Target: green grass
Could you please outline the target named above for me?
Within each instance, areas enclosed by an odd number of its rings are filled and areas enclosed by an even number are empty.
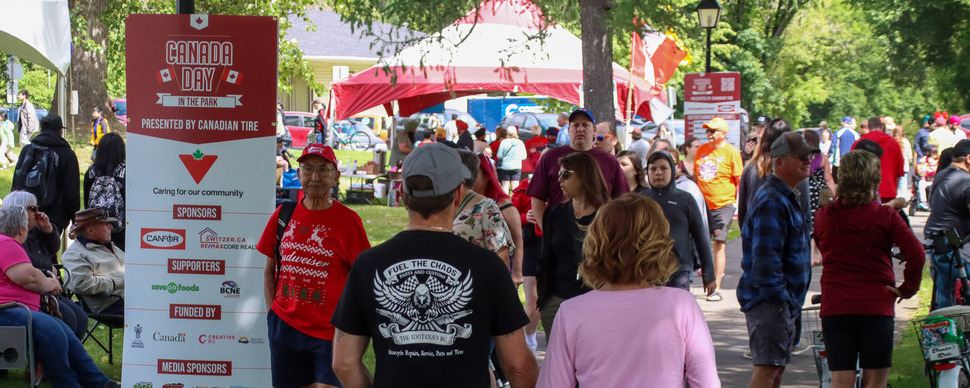
[[[890,374],[889,383],[895,388],[922,388],[927,386],[928,378],[924,376],[924,362],[920,346],[917,342],[917,336],[908,320],[904,325],[899,340],[895,345],[893,351],[892,369]],[[932,293],[933,282],[930,276],[929,259],[927,259],[927,263],[924,268],[920,289],[916,296],[919,302],[919,306],[912,319],[922,319],[927,315]]]

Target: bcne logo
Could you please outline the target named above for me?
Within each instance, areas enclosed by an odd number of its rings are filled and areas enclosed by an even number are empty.
[[[141,233],[141,249],[160,249],[185,250],[185,229],[158,229],[142,228]]]

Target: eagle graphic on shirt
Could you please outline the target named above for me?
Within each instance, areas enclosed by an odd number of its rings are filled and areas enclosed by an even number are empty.
[[[375,273],[373,285],[375,298],[378,303],[377,313],[382,317],[379,331],[383,337],[391,339],[398,345],[421,344],[431,344],[449,346],[453,344],[456,338],[468,338],[473,331],[470,323],[461,324],[456,322],[473,313],[467,306],[473,294],[472,277],[470,271],[462,277],[458,270],[443,262],[427,259],[416,259],[396,264],[384,271],[383,279],[380,272]]]
[[[698,169],[699,175],[698,177],[700,180],[707,181],[713,180],[716,176],[719,166],[724,157],[705,156],[698,161]]]

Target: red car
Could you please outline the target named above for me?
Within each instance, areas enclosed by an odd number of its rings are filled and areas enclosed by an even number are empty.
[[[298,112],[286,111],[283,119],[284,125],[288,130],[292,139],[292,148],[304,148],[306,144],[307,136],[309,132],[316,128],[317,118],[317,114],[308,112]]]

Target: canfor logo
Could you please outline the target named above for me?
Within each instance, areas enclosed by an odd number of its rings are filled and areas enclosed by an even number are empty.
[[[206,155],[198,149],[193,154],[182,154],[178,155],[183,164],[195,182],[199,184],[206,175],[218,157],[217,155]]]
[[[185,250],[185,229],[163,229],[141,228],[141,249],[160,249]]]

